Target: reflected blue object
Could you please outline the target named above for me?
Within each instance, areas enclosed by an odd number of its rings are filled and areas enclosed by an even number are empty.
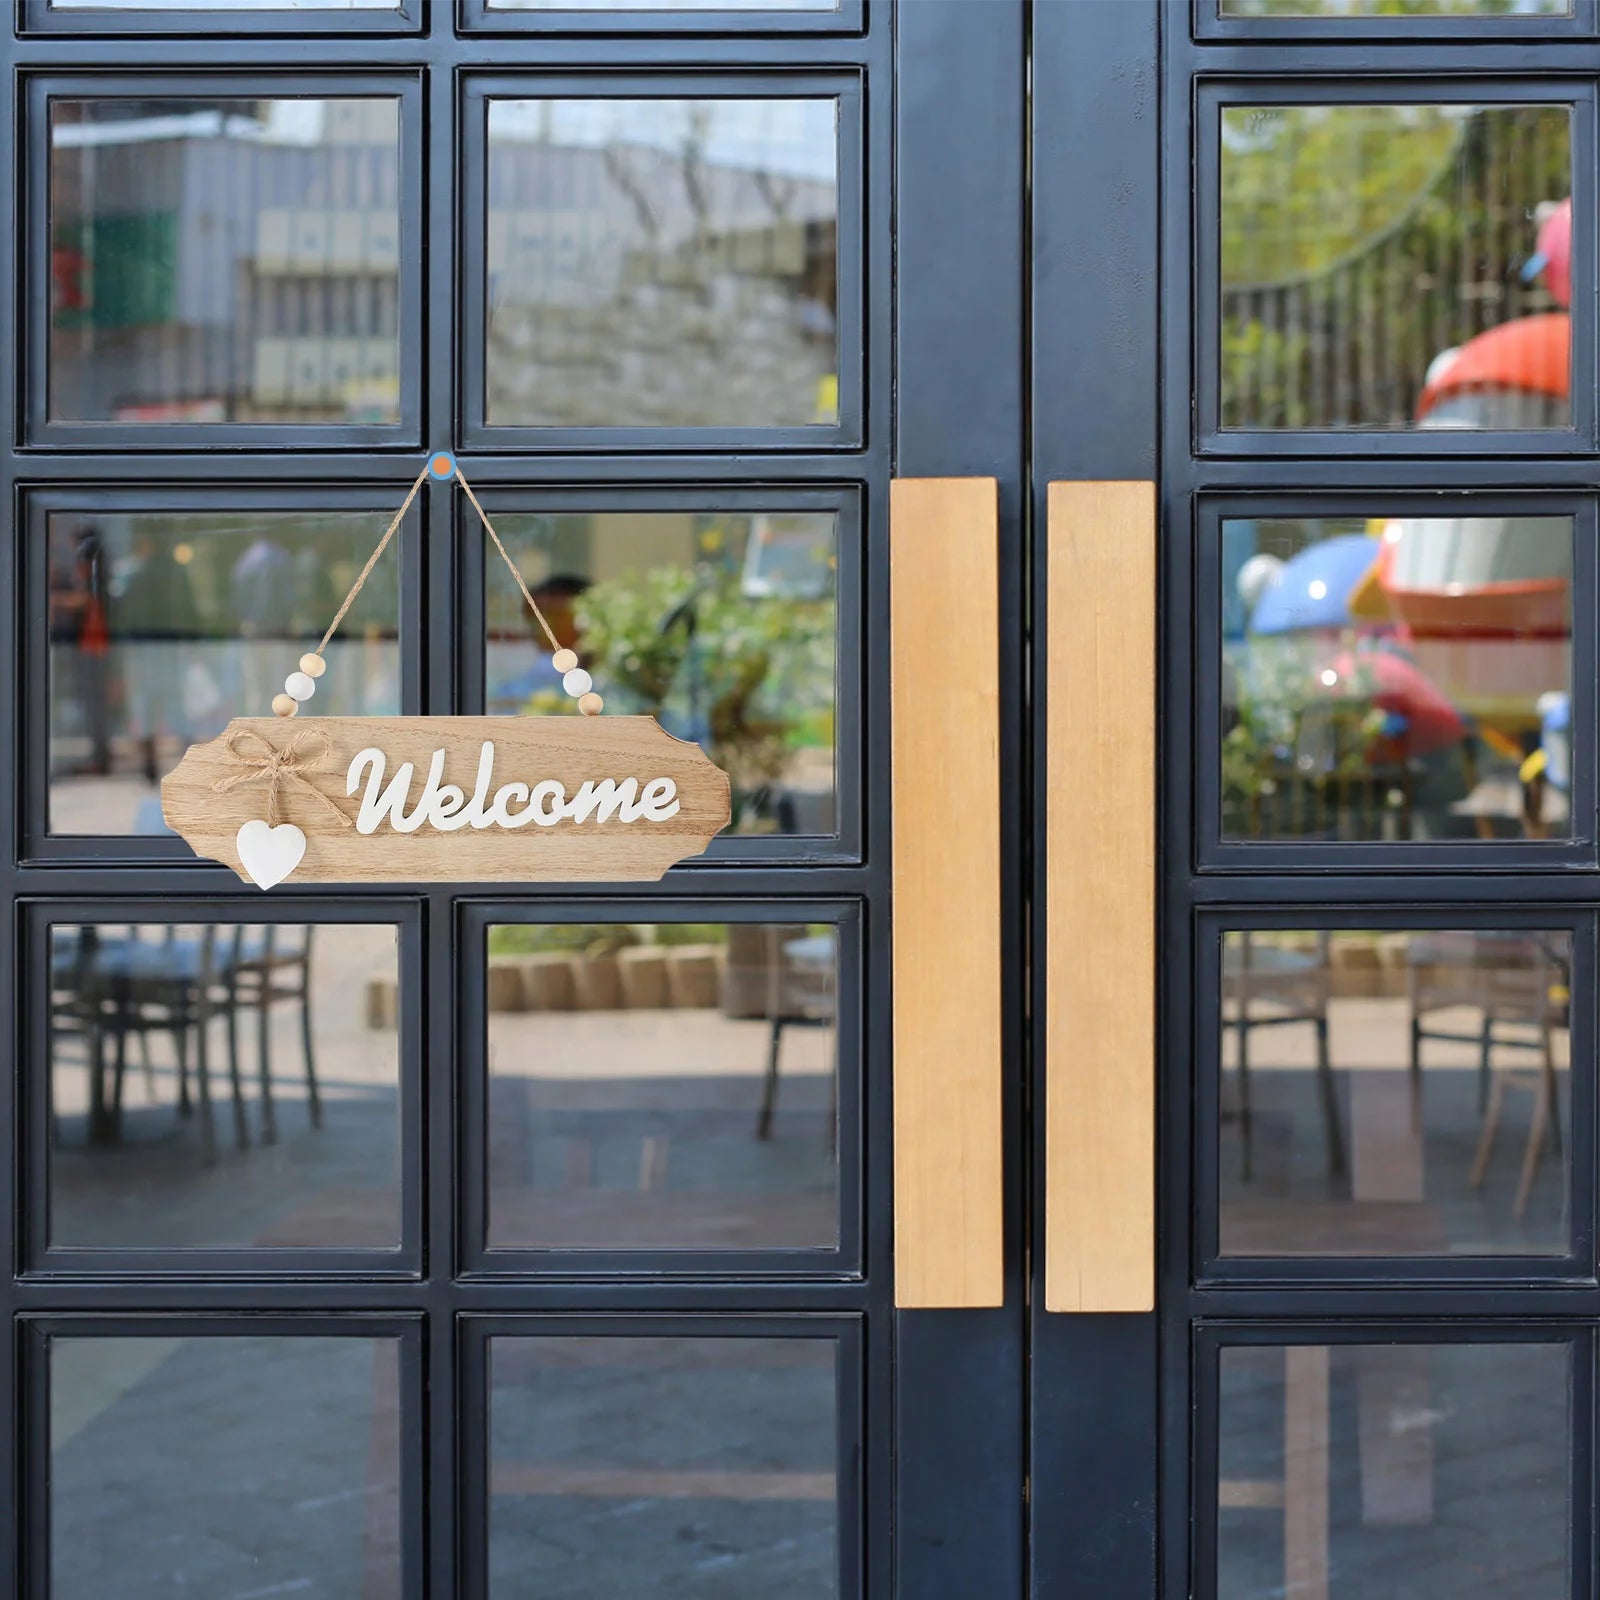
[[[1315,629],[1343,628],[1350,625],[1349,601],[1352,593],[1379,555],[1380,540],[1363,535],[1344,535],[1314,543],[1288,560],[1258,601],[1249,624],[1253,634],[1278,634]]]
[[[1245,604],[1238,587],[1238,577],[1246,562],[1256,553],[1258,546],[1258,528],[1254,519],[1229,518],[1223,520],[1221,530],[1222,623],[1224,639],[1235,640],[1244,637],[1248,618]]]

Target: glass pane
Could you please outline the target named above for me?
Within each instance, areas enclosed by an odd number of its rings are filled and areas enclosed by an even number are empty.
[[[834,1343],[820,1338],[500,1338],[491,1341],[490,1592],[493,1600],[522,1600],[529,1596],[655,1596],[680,1600],[820,1600],[837,1594],[836,1380]]]
[[[1568,1249],[1568,1136],[1571,1128],[1570,1041],[1571,935],[1555,930],[1308,931],[1232,931],[1223,936],[1220,1234],[1223,1254],[1285,1256],[1556,1255]]]
[[[51,9],[81,11],[176,11],[225,10],[235,13],[242,10],[273,11],[396,10],[396,0],[49,0]]]
[[[746,923],[564,924],[502,924],[488,930],[489,1228],[491,1246],[648,1249],[829,1248],[838,1240],[837,1066],[838,929],[832,925]]]
[[[402,1594],[399,1485],[400,1397],[397,1343],[386,1338],[218,1336],[201,1338],[55,1337],[50,1338],[50,1600],[169,1600],[180,1594],[213,1597],[319,1596],[332,1600],[373,1600]]]
[[[1265,429],[1516,429],[1569,427],[1571,212],[1570,117],[1566,105],[1227,106],[1221,123],[1221,410],[1223,427]]]
[[[391,423],[399,420],[399,126],[395,99],[53,99],[50,117],[50,262],[49,415],[54,421],[141,423]]]
[[[1565,517],[1468,516],[1456,517],[1227,519],[1222,526],[1222,835],[1229,839],[1396,841],[1571,837],[1571,753],[1573,524]]]
[[[1561,1343],[1374,1344],[1224,1348],[1220,1358],[1218,1554],[1215,1594],[1224,1598],[1317,1595],[1332,1600],[1569,1600],[1569,1452],[1572,1447],[1569,1349]]]
[[[213,1247],[394,1248],[399,1244],[399,1059],[397,1029],[398,937],[393,925],[146,924],[118,926],[57,924],[50,929],[50,1241],[57,1246],[116,1249],[176,1249]]]
[[[619,11],[642,12],[748,11],[830,11],[838,9],[838,0],[489,0],[488,9],[494,11]]]
[[[1571,14],[1570,0],[1220,0],[1220,15],[1257,18],[1268,17],[1364,18],[1403,19],[1414,17],[1516,17],[1563,16]]]
[[[654,714],[670,734],[699,743],[732,778],[734,833],[835,833],[835,755],[837,525],[832,513],[618,512],[496,516],[496,524],[561,644],[576,649],[611,712]],[[486,555],[486,709],[494,714],[578,714],[551,663],[549,645],[498,559]]]
[[[303,652],[314,647],[393,513],[383,512],[238,512],[226,513],[57,513],[49,517],[49,827],[54,834],[165,834],[157,785],[191,742],[215,737],[233,716],[269,716],[271,701]],[[330,715],[395,714],[400,710],[399,562],[392,553],[374,569],[328,650],[329,670],[318,686],[318,709]]]
[[[492,100],[488,112],[488,291],[486,416],[491,424],[563,426],[788,426],[837,422],[837,103],[829,99]]]

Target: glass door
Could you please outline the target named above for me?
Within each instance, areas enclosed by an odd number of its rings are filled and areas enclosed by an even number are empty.
[[[1595,761],[1595,10],[1590,4],[1200,0],[1197,4],[1036,9],[1034,390],[1037,479],[1159,478],[1160,736],[1158,1122],[1146,1151],[1158,1199],[1157,1308],[1094,1318],[1034,1309],[1033,1488],[1036,1593],[1215,1597],[1591,1596],[1594,1582],[1596,792]],[[1072,105],[1043,92],[1075,57],[1122,49],[1124,96]],[[1093,248],[1131,264],[1108,302],[1068,266]],[[1103,159],[1073,170],[1065,154],[1092,133]],[[1080,617],[1050,611],[1047,652]]]
[[[999,682],[1020,691],[1020,365],[1023,81],[1021,8],[907,7],[851,0],[616,5],[574,0],[199,5],[193,0],[22,0],[0,46],[14,157],[0,174],[0,294],[14,319],[15,381],[0,394],[0,460],[16,601],[0,618],[16,689],[0,706],[0,882],[11,932],[0,1009],[14,1024],[15,1095],[0,1102],[0,1359],[6,1551],[18,1592],[53,1600],[174,1595],[853,1597],[1022,1590],[1020,1074],[1002,1095],[1009,1193],[987,1309],[894,1312],[888,498],[891,473],[998,478],[1004,586],[971,602],[1002,618]],[[246,888],[164,831],[155,783],[188,744],[265,709],[358,570],[429,450],[452,448],[562,642],[578,646],[610,710],[652,712],[732,774],[735,820],[704,858],[640,887]],[[316,708],[345,714],[570,713],[524,604],[451,486],[427,485],[330,649]],[[1021,866],[1020,798],[1003,812],[1006,870]],[[1004,980],[1014,1047],[1021,964],[1009,933]],[[997,712],[1009,757],[1022,743],[1018,692]]]

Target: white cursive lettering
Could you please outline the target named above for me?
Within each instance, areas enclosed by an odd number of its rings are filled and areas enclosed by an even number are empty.
[[[386,821],[395,832],[410,833],[426,824],[445,832],[496,827],[515,830],[531,824],[549,829],[563,822],[666,822],[681,810],[674,779],[659,776],[640,785],[637,778],[586,780],[570,798],[560,780],[510,781],[492,791],[495,745],[485,740],[480,751],[471,797],[457,784],[443,782],[445,749],[433,752],[421,794],[409,813],[405,808],[416,772],[412,761],[401,762],[386,786],[387,755],[375,746],[363,749],[353,758],[347,772],[347,794],[352,795],[366,783],[355,825],[360,834],[371,835]]]

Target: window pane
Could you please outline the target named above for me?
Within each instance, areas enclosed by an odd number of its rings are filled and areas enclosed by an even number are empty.
[[[1572,1436],[1569,1346],[1557,1343],[1376,1344],[1224,1348],[1220,1359],[1218,1564],[1215,1593],[1222,1597],[1317,1595],[1333,1600],[1501,1600],[1566,1600],[1570,1594],[1569,1461]]]
[[[1571,168],[1568,106],[1417,105],[1230,106],[1222,110],[1221,403],[1223,427],[1264,429],[1557,428],[1570,426]]]
[[[82,11],[239,11],[243,10],[272,11],[395,10],[397,0],[50,0],[51,9]]]
[[[641,12],[751,11],[832,11],[838,9],[838,0],[489,0],[488,9],[494,11],[618,11]]]
[[[213,738],[234,716],[264,716],[302,652],[314,647],[393,513],[270,512],[241,510],[228,513],[56,513],[49,518],[49,827],[54,834],[164,834],[157,784],[191,742]],[[318,686],[318,710],[330,715],[395,714],[400,709],[399,562],[392,552],[371,574],[328,650],[329,670]]]
[[[1569,1248],[1567,1138],[1572,1125],[1570,1072],[1571,934],[1553,930],[1239,930],[1223,935],[1221,1246],[1227,1256],[1465,1256],[1559,1254]]]
[[[393,1249],[399,1244],[398,930],[386,925],[251,924],[54,925],[50,930],[50,1237],[56,1246],[116,1249],[268,1247]]]
[[[177,1594],[217,1597],[312,1595],[345,1600],[401,1595],[398,1346],[388,1339],[220,1336],[199,1338],[53,1337],[50,1341],[50,1600],[170,1600]]]
[[[1452,517],[1229,519],[1222,524],[1222,835],[1228,839],[1399,841],[1571,837],[1571,752],[1573,524],[1566,517],[1468,516]]]
[[[838,1241],[837,1063],[838,929],[832,925],[746,923],[562,924],[497,925],[488,932],[488,985],[490,1245],[497,1247],[668,1249],[830,1248]]]
[[[50,123],[51,312],[48,391],[50,419],[70,422],[392,423],[399,419],[398,293],[400,246],[398,102],[393,99],[171,99],[150,100],[52,100]]]
[[[1221,16],[1258,17],[1376,18],[1394,19],[1398,24],[1411,17],[1516,17],[1563,16],[1571,14],[1570,0],[1220,0]]]
[[[500,1338],[491,1341],[490,1593],[494,1600],[522,1600],[531,1595],[704,1597],[709,1600],[820,1600],[837,1594],[837,1407],[834,1346],[831,1340],[784,1338]]]
[[[830,513],[618,512],[496,516],[496,522],[536,600],[563,645],[576,649],[611,712],[654,714],[671,734],[701,744],[713,761],[732,775],[732,832],[826,834],[836,831],[835,762],[837,526]],[[552,665],[548,642],[493,553],[486,559],[486,710],[496,714],[578,714]]]
[[[601,100],[492,100],[488,112],[488,326],[486,415],[491,424],[567,426],[790,426],[837,422],[837,104],[829,99]]]

